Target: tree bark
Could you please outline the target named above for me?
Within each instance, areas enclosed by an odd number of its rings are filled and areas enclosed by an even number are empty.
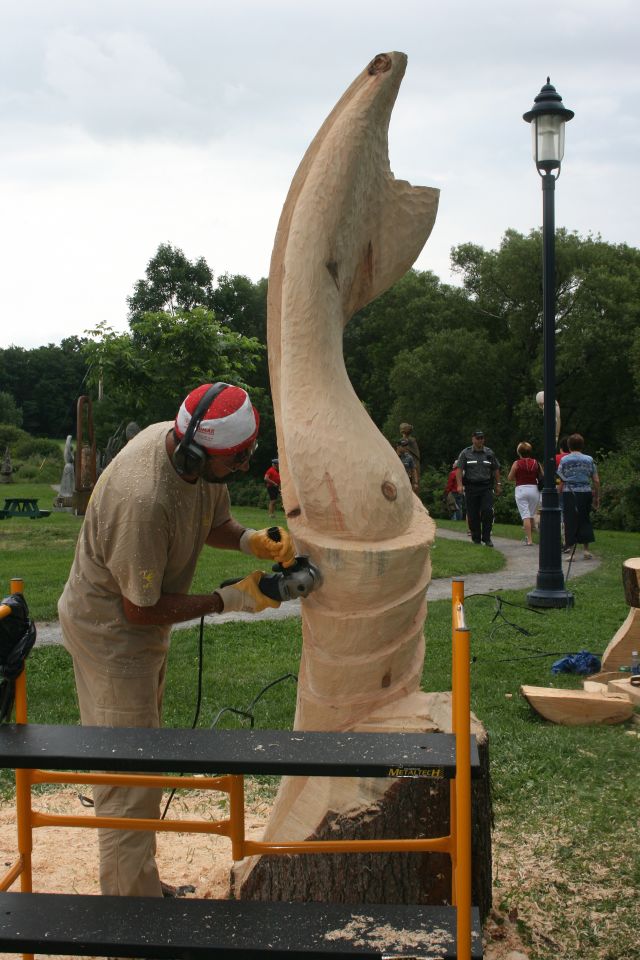
[[[640,607],[640,558],[630,558],[623,562],[622,573],[623,585],[626,602],[632,607],[636,608]]]
[[[232,875],[232,894],[236,899],[317,901],[356,903],[410,903],[444,905],[451,903],[451,860],[443,853],[377,853],[373,854],[320,854],[252,857],[235,865]],[[402,779],[393,781],[374,779],[362,781],[307,778],[300,798],[312,809],[321,808],[326,812],[312,832],[304,835],[305,824],[292,818],[289,823],[290,834],[281,832],[280,839],[313,840],[419,838],[447,835],[449,828],[449,782]],[[477,738],[480,761],[480,776],[472,781],[472,899],[484,918],[492,907],[492,867],[491,832],[493,821],[490,781],[488,739],[484,727],[472,716],[472,731]],[[450,693],[424,694],[430,704],[431,716],[424,724],[424,732],[450,732]]]

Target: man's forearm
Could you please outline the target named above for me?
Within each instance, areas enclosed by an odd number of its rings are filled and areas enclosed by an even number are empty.
[[[223,604],[220,596],[216,593],[201,595],[171,594],[163,594],[155,605],[147,607],[139,607],[123,597],[123,604],[125,615],[128,621],[137,625],[169,625],[201,617],[209,614],[222,612]]]
[[[246,528],[232,517],[228,521],[217,527],[212,529],[206,539],[206,545],[220,549],[239,550],[239,545],[240,539]]]

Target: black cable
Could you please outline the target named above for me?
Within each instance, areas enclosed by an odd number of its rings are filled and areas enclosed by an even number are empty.
[[[573,653],[568,653],[566,651],[546,652],[535,652],[526,656],[503,658],[493,658],[472,656],[471,662],[475,663],[479,661],[496,663],[501,662],[517,662],[527,660],[558,656],[563,657],[576,655]],[[603,655],[594,655],[600,658]]]
[[[505,605],[522,609],[535,614],[544,614],[544,611],[536,608],[506,600],[498,594],[492,593],[476,593],[465,596],[465,603],[469,598],[486,597],[493,599],[496,605],[494,615],[491,621],[492,624],[499,620],[503,621],[492,628],[486,640],[493,640],[498,629],[505,625],[510,627],[523,636],[530,637],[536,634],[508,619],[501,608]]]
[[[508,601],[496,593],[480,593],[467,594],[464,599],[466,603],[468,599],[480,597],[485,597],[500,601],[501,604],[512,606],[525,610],[529,612],[541,615],[545,614],[544,610],[529,606],[525,604]]]
[[[578,544],[574,542],[569,559],[567,570],[564,578],[566,586],[567,581],[568,582],[572,564],[573,564],[574,557],[577,545]],[[570,609],[569,604],[564,609],[569,610]]]
[[[268,690],[287,679],[292,679],[297,682],[297,676],[291,673],[288,673],[268,683],[258,694],[244,710],[227,706],[222,708],[218,713],[211,724],[211,728],[216,727],[221,717],[226,713],[232,713],[236,715],[244,717],[250,721],[250,728],[254,729],[255,717],[251,711]]]
[[[232,713],[250,720],[250,729],[254,728],[255,718],[252,711],[255,706],[266,693],[270,689],[284,680],[291,679],[297,681],[297,677],[290,672],[266,684],[253,699],[245,710],[228,706],[222,708],[215,717],[210,728],[216,727],[221,717],[226,713]],[[197,694],[195,713],[191,728],[195,729],[199,718],[202,700],[203,672],[203,651],[204,617],[202,617],[200,623],[199,640]],[[164,820],[177,788],[173,787],[167,800],[160,819]]]
[[[199,634],[198,663],[197,693],[195,713],[191,728],[195,729],[199,718],[202,700],[203,660],[204,615],[202,616],[200,622]],[[164,820],[177,788],[175,786],[171,791],[166,803],[162,814],[159,820]],[[181,772],[180,776],[184,775]]]
[[[490,597],[496,602],[496,610],[490,623],[494,623],[499,617],[503,622],[493,628],[486,639],[492,640],[497,629],[505,625],[510,626],[516,631],[525,636],[535,636],[532,632],[507,619],[502,611],[502,605],[517,607],[532,613],[544,615],[544,610],[506,600],[497,594],[483,593],[476,593],[465,596],[465,602],[472,597]],[[517,662],[554,656],[563,657],[569,655],[566,651],[547,652],[532,648],[521,647],[522,650],[530,650],[530,653],[524,656],[501,658],[478,657],[476,654],[471,657],[471,663],[484,662],[498,663],[503,662]],[[602,655],[595,655],[601,659]],[[575,551],[574,545],[572,556]]]

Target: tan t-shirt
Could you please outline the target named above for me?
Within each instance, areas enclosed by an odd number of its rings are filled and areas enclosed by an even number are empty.
[[[158,423],[147,428],[130,441],[100,476],[89,502],[71,571],[58,605],[64,644],[71,654],[94,660],[95,669],[115,675],[123,671],[129,676],[143,676],[156,670],[168,647],[170,626],[140,626],[130,623],[124,615],[122,595],[137,606],[153,606],[163,593],[189,593],[198,558],[210,531],[230,519],[230,505],[227,487],[198,480],[195,484],[187,483],[175,472],[165,449],[165,439],[172,423]]]

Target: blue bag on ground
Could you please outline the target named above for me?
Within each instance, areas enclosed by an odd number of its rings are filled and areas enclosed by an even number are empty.
[[[554,663],[551,667],[552,674],[565,673],[571,673],[583,675],[588,675],[599,672],[601,667],[601,661],[596,655],[592,654],[585,650],[583,650],[575,654],[569,654]]]

